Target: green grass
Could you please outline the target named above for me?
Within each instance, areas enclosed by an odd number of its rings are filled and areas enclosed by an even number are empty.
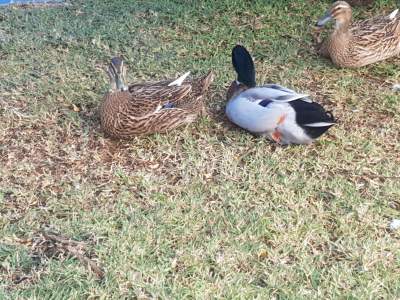
[[[391,92],[391,84],[400,81],[399,58],[356,70],[336,69],[330,62],[315,55],[310,47],[312,26],[329,5],[330,1],[172,1],[110,1],[80,0],[59,8],[0,8],[0,214],[0,299],[83,299],[157,298],[164,299],[198,298],[279,299],[394,299],[400,297],[400,233],[387,230],[390,220],[400,217],[400,106],[399,95]],[[128,81],[171,78],[190,69],[196,76],[213,69],[217,76],[207,101],[209,114],[191,126],[162,135],[147,136],[121,142],[104,138],[95,111],[108,87],[104,69],[111,57],[118,54],[124,57],[129,68]],[[259,82],[277,82],[308,93],[334,113],[340,122],[312,146],[281,147],[247,133],[230,124],[224,116],[225,89],[235,75],[229,62],[231,48],[239,42],[247,46],[255,58]],[[105,269],[104,279],[100,280],[76,258],[44,241],[40,234],[43,229],[86,243],[86,255]],[[393,11],[396,2],[379,0],[372,9],[359,8],[354,13],[360,18]]]

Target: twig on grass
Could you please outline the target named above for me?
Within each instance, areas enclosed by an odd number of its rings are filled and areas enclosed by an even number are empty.
[[[55,234],[41,231],[43,237],[47,240],[52,242],[57,247],[61,248],[66,251],[70,254],[75,257],[87,268],[92,272],[96,274],[99,279],[104,279],[104,270],[99,266],[92,260],[82,254],[82,249],[85,245],[84,243],[71,240]]]

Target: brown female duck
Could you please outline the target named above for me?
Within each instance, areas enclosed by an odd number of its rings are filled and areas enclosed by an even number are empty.
[[[397,9],[389,15],[376,17],[362,21],[355,22],[351,22],[352,16],[352,10],[350,5],[344,1],[336,1],[324,16],[318,21],[317,26],[321,27],[325,25],[329,20],[334,19],[335,23],[335,27],[332,33],[323,43],[319,50],[320,54],[326,57],[330,57],[333,63],[340,67],[348,67],[353,68],[360,67],[380,61],[400,54],[400,15]]]
[[[125,85],[125,77],[126,71],[122,58],[116,57],[112,59],[107,71],[110,78],[111,89],[105,96],[100,108],[100,118],[102,127],[105,133],[115,138],[130,138],[137,135],[150,134],[158,132],[162,133],[176,128],[182,125],[191,123],[201,114],[204,109],[203,96],[213,80],[213,75],[210,71],[206,76],[191,80],[185,80],[189,72],[175,80],[152,83],[135,84],[128,86]]]
[[[374,2],[374,0],[350,0],[346,1],[352,6],[369,6],[373,4]]]

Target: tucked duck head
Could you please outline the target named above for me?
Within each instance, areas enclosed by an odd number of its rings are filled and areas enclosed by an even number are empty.
[[[351,20],[352,15],[352,11],[351,7],[347,2],[343,1],[337,1],[332,4],[332,6],[326,13],[323,17],[318,20],[317,24],[318,28],[323,26],[328,22],[333,19],[336,23],[336,27],[339,27],[344,24],[348,24]]]
[[[126,70],[123,60],[119,57],[115,57],[113,58],[112,58],[107,71],[108,77],[109,75],[111,90],[114,91],[124,91],[128,90],[128,88],[125,84],[125,80]]]
[[[232,99],[234,97],[244,91],[248,89],[249,87],[242,83],[236,80],[233,80],[227,91],[226,98],[228,100]]]

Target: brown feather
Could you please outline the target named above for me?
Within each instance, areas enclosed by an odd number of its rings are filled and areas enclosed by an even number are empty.
[[[319,51],[321,55],[330,57],[333,63],[340,67],[359,67],[374,63],[400,54],[400,12],[392,19],[387,16],[381,16],[361,21],[351,22],[351,8],[338,10],[334,8],[336,3],[330,8],[334,18],[341,20],[341,24],[336,26],[333,32],[323,43]],[[341,5],[344,2],[340,1]]]
[[[368,6],[373,4],[374,0],[348,0],[347,2],[352,6]]]
[[[127,91],[112,91],[106,94],[100,107],[100,118],[102,127],[105,133],[115,138],[122,138],[127,139],[137,135],[150,134],[157,132],[165,132],[176,128],[182,125],[192,123],[204,109],[203,95],[208,89],[214,77],[210,71],[206,76],[197,79],[187,80],[180,86],[167,86],[172,81],[167,81],[145,84],[137,84],[129,86]],[[174,108],[162,108],[167,103],[173,104]]]

